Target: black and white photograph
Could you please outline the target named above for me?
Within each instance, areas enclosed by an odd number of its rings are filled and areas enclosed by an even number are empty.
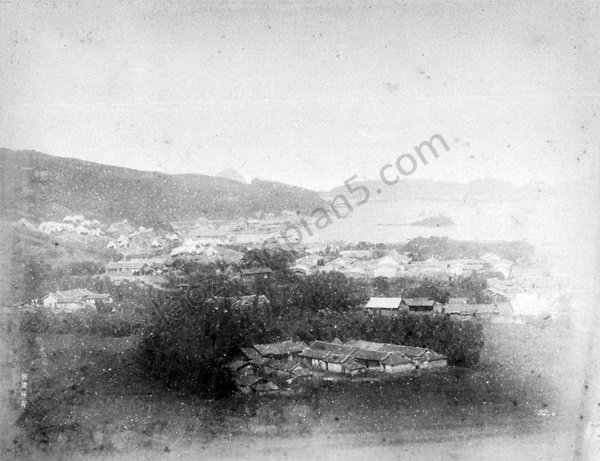
[[[471,0],[0,0],[0,460],[199,461],[600,461],[600,1]]]

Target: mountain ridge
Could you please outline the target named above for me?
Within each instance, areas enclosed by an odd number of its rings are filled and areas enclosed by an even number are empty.
[[[126,219],[134,224],[168,229],[170,222],[203,217],[211,219],[227,219],[284,215],[286,213],[307,214],[323,202],[316,192],[298,187],[270,181],[253,180],[251,184],[245,184],[224,178],[199,174],[189,174],[174,175],[153,171],[146,171],[51,155],[29,150],[18,151],[0,148],[0,165],[2,169],[2,219],[17,219],[21,217],[32,217],[42,220],[60,220],[67,214],[81,214],[90,219],[98,219],[103,222],[114,222]]]

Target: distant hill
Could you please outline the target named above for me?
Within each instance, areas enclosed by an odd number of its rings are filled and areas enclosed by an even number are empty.
[[[247,182],[243,176],[242,176],[236,171],[232,169],[226,169],[221,171],[215,176],[220,177],[245,184],[247,184]]]
[[[492,178],[474,180],[468,183],[462,183],[447,181],[439,181],[420,179],[402,179],[392,186],[384,185],[381,181],[371,180],[353,182],[352,187],[363,185],[369,189],[372,200],[422,199],[454,201],[462,202],[472,200],[497,201],[513,201],[520,200],[539,192],[545,193],[555,189],[544,183],[539,182],[518,186],[506,181]],[[345,187],[341,186],[319,194],[325,199],[330,199],[338,194],[342,194],[349,198],[350,195]],[[363,197],[360,192],[354,192],[355,202]],[[380,193],[376,193],[379,188]]]
[[[269,214],[280,215],[285,212],[307,214],[323,202],[317,193],[306,189],[273,182],[255,180],[249,185],[223,178],[197,174],[172,175],[104,165],[76,159],[57,157],[33,151],[16,151],[0,148],[0,169],[2,177],[1,208],[3,219],[15,220],[23,217],[48,220],[61,220],[65,215],[78,214],[107,223],[125,220],[137,225],[168,228],[171,222],[205,217],[211,219],[257,217]]]
[[[445,216],[439,215],[441,216],[432,216],[410,223],[414,226],[433,227],[452,226],[455,224],[453,219]]]

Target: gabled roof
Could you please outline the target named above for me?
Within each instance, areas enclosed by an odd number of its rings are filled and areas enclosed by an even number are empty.
[[[385,344],[380,350],[384,351],[393,352],[399,353],[409,358],[417,358],[424,354],[428,349],[418,347],[410,346],[389,344]]]
[[[41,299],[46,299],[50,297],[54,297],[57,301],[57,303],[76,303],[81,302],[87,299],[105,299],[110,298],[110,294],[100,294],[94,293],[86,289],[73,289],[71,290],[66,290],[51,292],[46,295]]]
[[[382,362],[384,365],[393,366],[405,364],[411,364],[412,362],[411,360],[402,354],[398,352],[393,352],[395,353],[390,353]]]
[[[101,294],[91,293],[93,294],[87,295],[88,300],[89,299],[106,299],[111,297],[110,294],[106,294],[100,293]]]
[[[436,304],[435,300],[428,298],[405,298],[404,300],[406,304],[410,307],[432,307]]]
[[[429,350],[423,354],[420,358],[425,361],[431,361],[444,360],[448,359],[443,355]]]
[[[254,348],[263,356],[283,355],[301,352],[309,347],[303,342],[297,342],[289,340],[276,343],[266,344],[255,344]]]
[[[246,348],[242,347],[241,349],[240,347],[241,352],[249,359],[252,360],[257,359],[261,359],[262,361],[262,358],[260,354],[256,349],[252,348]]]
[[[260,392],[271,391],[276,391],[280,389],[277,385],[270,381],[261,381],[256,383],[252,386],[255,390]]]
[[[360,349],[351,354],[354,359],[368,360],[371,361],[378,361],[380,362],[390,355],[390,352],[379,351]]]
[[[51,292],[42,299],[44,299],[50,296],[54,296],[58,299],[73,298],[79,298],[95,294],[86,289],[73,289],[71,290],[63,290],[59,291]]]
[[[326,350],[314,349],[310,348],[306,350],[299,354],[300,358],[301,357],[321,360],[326,358],[330,353],[331,352]]]
[[[242,360],[235,360],[226,364],[226,367],[234,371],[235,371],[249,364],[249,362]]]
[[[466,304],[461,306],[461,314],[465,315],[484,314],[490,314],[497,313],[498,309],[495,304]]]
[[[339,353],[330,352],[324,360],[331,363],[336,363],[343,364],[348,361],[353,359],[351,359],[351,354]]]
[[[232,307],[240,308],[247,307],[252,307],[254,304],[255,298],[258,305],[265,305],[271,303],[265,295],[258,295],[260,296],[252,295],[248,295],[246,296],[242,296],[227,298],[232,301]]]
[[[370,309],[368,308],[377,309],[398,309],[403,302],[403,298],[399,297],[371,297],[368,302],[365,308]]]
[[[85,301],[83,297],[70,297],[68,298],[64,297],[66,298],[61,298],[57,299],[57,303],[59,304],[78,303]]]
[[[259,382],[267,382],[266,378],[259,377],[255,375],[249,374],[241,374],[235,377],[235,381],[238,386],[251,386]]]
[[[364,340],[350,339],[344,344],[351,346],[362,349],[376,351],[380,351],[381,347],[385,345],[384,343],[373,342]]]
[[[332,343],[321,341],[315,341],[310,344],[311,349],[328,351],[337,354],[348,355],[358,349],[352,346],[342,344]]]

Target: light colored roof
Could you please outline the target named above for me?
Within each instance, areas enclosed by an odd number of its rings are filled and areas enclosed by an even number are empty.
[[[435,305],[435,300],[428,298],[406,298],[404,299],[405,303],[409,306],[424,307],[430,307]]]
[[[71,290],[64,290],[53,292],[51,292],[42,298],[43,299],[50,297],[55,297],[58,303],[73,303],[82,301],[87,298],[92,299],[105,299],[111,296],[107,294],[100,294],[94,293],[86,289],[73,289]]]
[[[449,304],[465,304],[468,302],[468,298],[464,297],[450,297],[448,301]]]
[[[401,297],[373,297],[369,299],[369,300],[365,308],[370,309],[368,308],[377,309],[398,309],[400,306],[403,300]]]
[[[259,295],[258,297],[255,295],[249,295],[245,296],[241,296],[228,298],[232,301],[232,306],[237,308],[244,307],[253,306],[256,298],[257,298],[257,304],[260,305],[270,304],[270,302],[265,295]]]

